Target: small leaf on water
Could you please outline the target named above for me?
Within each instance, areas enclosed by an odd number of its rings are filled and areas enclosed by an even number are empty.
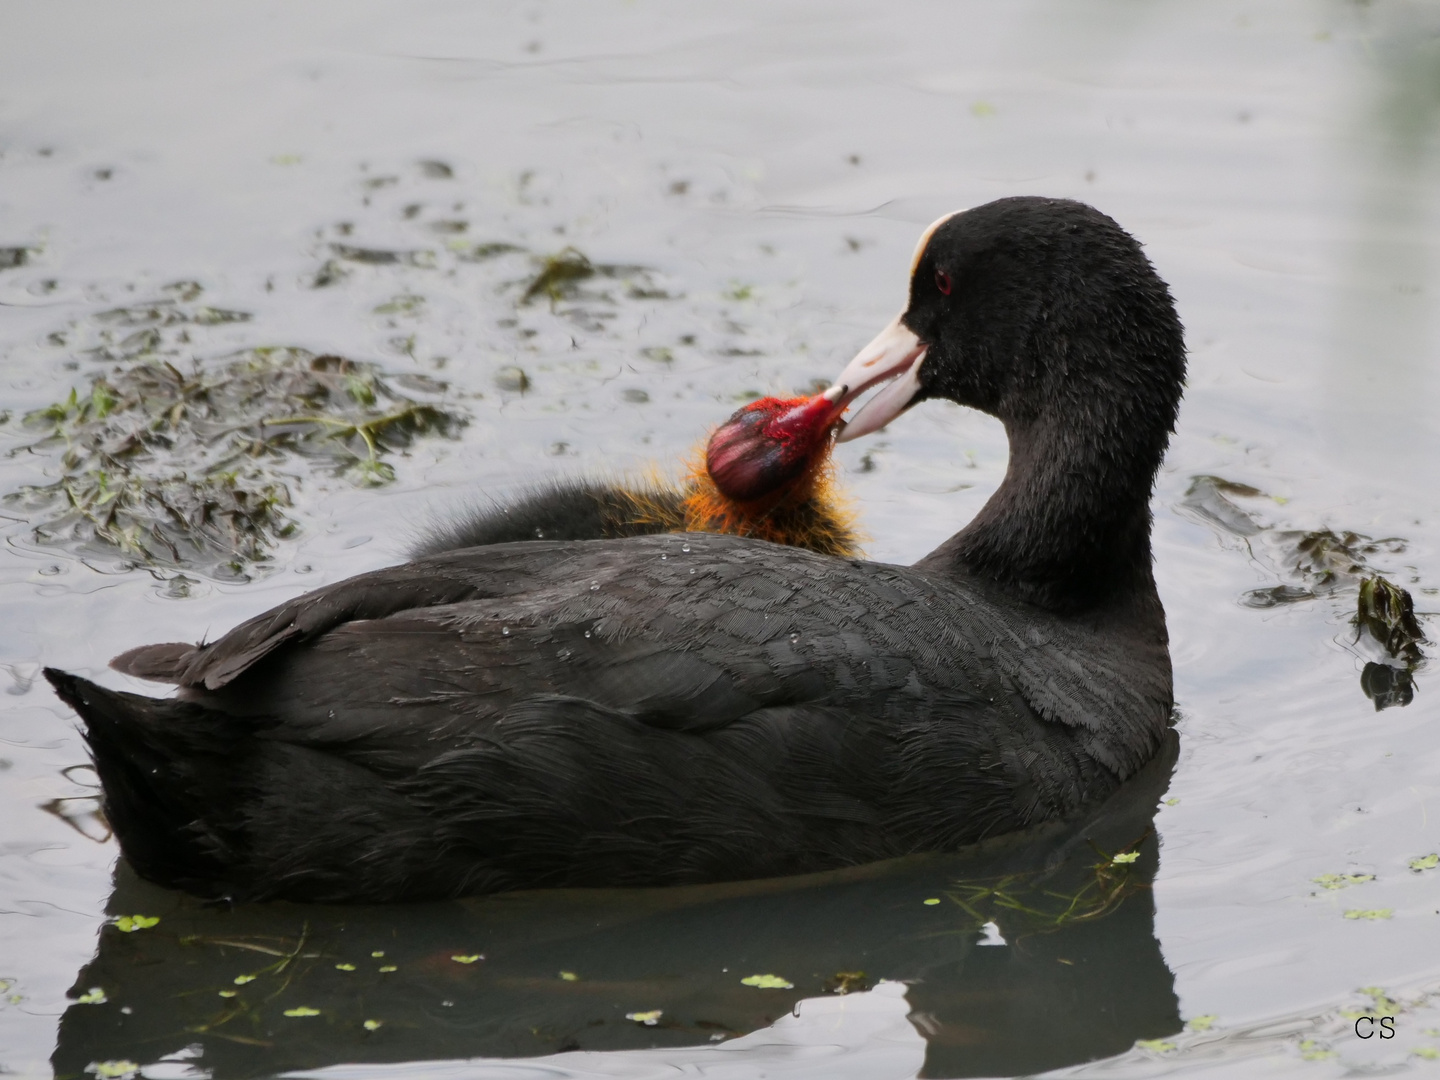
[[[142,915],[117,916],[114,923],[121,932],[129,933],[154,927],[160,922],[159,917],[153,917]]]
[[[1165,1053],[1176,1049],[1176,1044],[1164,1039],[1142,1039],[1136,1041],[1135,1046],[1139,1049],[1154,1053]]]
[[[1409,861],[1409,868],[1416,872],[1437,868],[1440,864],[1440,854],[1433,853],[1420,857],[1414,858]]]
[[[382,1026],[383,1021],[375,1019],[368,1019],[363,1022],[364,1029],[372,1032],[377,1030]]]
[[[1170,806],[1174,806],[1179,804],[1181,800],[1177,797],[1171,797],[1164,800],[1165,805]]]
[[[76,998],[77,1003],[84,1004],[102,1004],[107,1002],[107,997],[103,989],[99,987],[95,987]]]
[[[454,955],[449,958],[455,962],[468,965],[484,959],[484,954],[470,954],[468,955]]]
[[[569,971],[559,971],[559,978],[564,981],[571,982],[578,981],[579,977],[576,973]]]
[[[553,306],[556,300],[576,295],[576,283],[594,276],[599,269],[581,251],[568,247],[556,254],[537,259],[538,272],[528,285],[520,300],[522,305],[541,295],[548,296]]]
[[[740,980],[743,985],[766,989],[793,989],[793,984],[782,977],[771,974],[758,974],[745,977]]]
[[[348,972],[355,971],[357,967],[353,964],[347,963],[340,963],[335,965],[336,970]]]
[[[1126,865],[1135,863],[1139,857],[1139,852],[1118,853],[1112,857],[1112,863],[1118,865]]]
[[[1336,890],[1374,880],[1374,874],[1324,874],[1312,879],[1313,882],[1328,890]]]
[[[1311,1039],[1304,1039],[1299,1044],[1302,1060],[1327,1060],[1337,1056],[1337,1052],[1327,1048]]]
[[[124,1080],[137,1074],[140,1066],[133,1061],[125,1060],[110,1060],[101,1062],[95,1062],[86,1067],[85,1071],[93,1073],[99,1080]]]
[[[663,1014],[663,1010],[655,1010],[640,1012],[633,1012],[625,1014],[625,1018],[648,1026],[655,1026],[660,1018]]]
[[[378,968],[379,973],[388,973],[397,971],[398,967],[395,965],[383,965]]]
[[[523,393],[531,387],[531,381],[527,373],[520,367],[513,365],[502,366],[496,373],[494,380],[498,388],[504,391],[511,392]]]
[[[1381,909],[1349,909],[1344,912],[1344,918],[1348,920],[1363,920],[1374,921],[1390,919],[1393,915],[1393,909],[1389,908]]]
[[[1202,1032],[1210,1030],[1218,1018],[1216,1014],[1206,1014],[1188,1020],[1186,1025],[1189,1030],[1197,1032]]]
[[[243,974],[235,977],[233,981],[235,985],[245,985],[255,980],[257,976],[253,974]]]
[[[290,1009],[284,1010],[283,1015],[287,1017],[310,1017],[320,1015],[320,1010],[313,1008],[304,1006],[300,1006]]]
[[[1359,1015],[1380,1015],[1397,1016],[1401,1010],[1399,1003],[1389,996],[1383,987],[1361,987],[1359,992],[1371,998],[1371,1009],[1368,1013]]]
[[[928,898],[922,901],[925,906],[932,906],[939,905],[941,902],[940,898]]]
[[[1411,1052],[1416,1056],[1428,1060],[1440,1060],[1440,1050],[1432,1047],[1416,1047]]]
[[[370,954],[372,958],[381,958],[385,956],[384,950],[375,950]]]
[[[233,998],[237,996],[237,991],[226,989],[228,990],[222,990],[218,992],[218,996],[225,998]]]

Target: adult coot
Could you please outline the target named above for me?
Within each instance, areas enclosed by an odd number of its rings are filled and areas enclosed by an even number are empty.
[[[110,691],[57,670],[46,674],[83,719],[123,852],[144,877],[206,895],[348,901],[418,899],[533,886],[665,884],[795,873],[957,845],[1069,813],[1111,791],[1157,751],[1173,697],[1164,618],[1151,573],[1149,493],[1176,415],[1184,369],[1183,333],[1167,289],[1132,238],[1107,216],[1073,201],[1013,197],[941,219],[921,238],[904,313],[847,367],[831,398],[844,402],[885,377],[895,380],[852,420],[847,436],[875,428],[921,398],[942,397],[992,413],[1006,424],[1012,454],[1004,482],[972,523],[911,568],[838,558],[752,539],[692,533],[593,541],[502,544],[446,552],[319,589],[248,621],[210,645],[154,645],[122,655],[115,667],[182,688],[165,701]]]

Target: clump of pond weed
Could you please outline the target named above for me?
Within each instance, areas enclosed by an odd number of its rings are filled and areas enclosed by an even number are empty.
[[[1413,600],[1409,592],[1378,575],[1361,579],[1356,612],[1351,621],[1355,628],[1357,644],[1366,638],[1384,652],[1380,661],[1367,661],[1361,675],[1362,689],[1374,703],[1376,711],[1410,704],[1414,695],[1414,672],[1424,663],[1425,655],[1419,646],[1426,641],[1414,612]]]
[[[1148,888],[1148,878],[1140,870],[1135,855],[1149,832],[1118,853],[1107,853],[1095,847],[1099,861],[1088,867],[1088,873],[1063,885],[1050,879],[1048,873],[1016,873],[993,879],[958,881],[943,892],[946,899],[959,908],[973,924],[967,931],[977,931],[992,922],[1004,926],[1006,938],[1012,939],[1038,933],[1054,932],[1074,924],[1092,922],[1113,913],[1130,895]]]
[[[1390,656],[1410,666],[1418,665],[1425,656],[1418,646],[1426,640],[1414,613],[1413,600],[1409,592],[1380,575],[1365,578],[1360,582],[1357,610],[1352,622],[1359,632],[1369,634]]]
[[[1179,506],[1182,512],[1240,540],[1254,556],[1259,545],[1273,565],[1292,580],[1246,592],[1240,600],[1247,607],[1267,609],[1356,589],[1358,606],[1350,621],[1356,632],[1355,642],[1376,659],[1367,659],[1361,674],[1361,688],[1378,710],[1411,703],[1414,693],[1413,674],[1426,659],[1420,647],[1426,640],[1415,614],[1411,594],[1374,570],[1371,559],[1403,554],[1407,543],[1399,537],[1376,539],[1350,530],[1278,530],[1264,523],[1258,515],[1238,504],[1237,500],[1269,498],[1282,505],[1285,500],[1270,496],[1255,487],[1209,475],[1195,476]]]
[[[40,437],[22,450],[58,453],[62,476],[51,484],[27,487],[4,496],[6,503],[28,512],[36,542],[82,551],[120,553],[137,564],[197,571],[221,579],[246,579],[254,565],[267,561],[276,542],[294,535],[299,527],[288,512],[297,463],[309,462],[361,485],[386,484],[396,476],[387,456],[425,435],[451,435],[464,421],[456,412],[400,394],[375,366],[291,348],[253,349],[188,371],[155,357],[91,377],[89,386],[48,407],[28,413],[20,422]]]
[[[627,296],[637,299],[669,299],[671,295],[654,287],[649,278],[649,270],[644,266],[595,263],[575,247],[567,247],[556,253],[531,257],[536,270],[526,282],[519,303],[524,306],[543,296],[548,299],[553,309],[559,301],[583,299],[610,301],[611,297],[602,290],[582,289],[582,283],[597,279],[619,280],[627,286]]]

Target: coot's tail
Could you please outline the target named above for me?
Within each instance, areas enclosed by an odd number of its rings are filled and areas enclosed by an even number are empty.
[[[153,881],[208,895],[223,894],[227,868],[234,865],[233,831],[226,827],[227,806],[233,806],[225,765],[236,746],[223,716],[184,700],[158,699],[109,690],[66,672],[48,668],[43,672],[61,698],[86,722],[85,736],[103,787],[105,813],[126,857],[140,874]]]

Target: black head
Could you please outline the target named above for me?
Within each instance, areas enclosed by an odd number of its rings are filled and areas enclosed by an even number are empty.
[[[1147,426],[1168,433],[1176,417],[1184,373],[1183,334],[1168,291],[1136,241],[1109,217],[1084,204],[1068,200],[1016,196],[949,216],[936,225],[914,264],[908,307],[900,319],[928,348],[918,373],[920,398],[943,397],[1019,424],[1108,401],[1145,415]]]
[[[1017,196],[941,218],[922,239],[913,263],[908,307],[841,375],[847,396],[886,377],[899,376],[853,418],[841,439],[873,431],[915,403],[939,396],[989,413],[1004,421],[1012,448],[1006,482],[972,524],[945,547],[972,569],[1003,580],[1056,607],[1090,602],[1085,596],[1108,587],[1105,579],[1143,558],[1148,578],[1148,496],[1177,415],[1185,371],[1183,332],[1169,292],[1135,240],[1110,218],[1089,206],[1069,200]]]

